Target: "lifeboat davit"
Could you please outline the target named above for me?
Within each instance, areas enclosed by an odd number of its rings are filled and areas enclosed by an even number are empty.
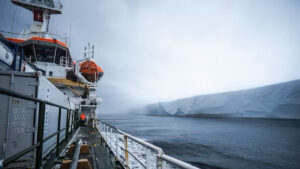
[[[85,61],[80,63],[79,62],[80,70],[81,74],[89,81],[91,82],[95,82],[99,80],[103,75],[103,71],[101,67],[97,65],[94,61],[88,60]]]

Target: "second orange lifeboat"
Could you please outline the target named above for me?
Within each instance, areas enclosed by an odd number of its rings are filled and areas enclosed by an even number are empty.
[[[80,63],[79,62],[80,70],[81,74],[89,81],[91,82],[95,82],[99,80],[103,75],[103,71],[101,67],[97,65],[94,61],[88,60],[85,61]]]

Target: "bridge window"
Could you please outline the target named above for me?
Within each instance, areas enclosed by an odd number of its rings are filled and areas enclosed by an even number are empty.
[[[64,48],[60,46],[41,44],[36,44],[30,43],[32,44],[25,45],[24,48],[24,54],[27,61],[34,62],[38,61],[43,62],[48,62],[55,63],[59,65],[61,63],[61,59],[63,59],[66,65],[72,65],[72,60],[69,53],[68,49]]]
[[[36,60],[33,49],[33,45],[31,44],[24,46],[24,55],[26,60],[31,62],[35,62]]]
[[[54,61],[55,47],[51,46],[41,45],[34,45],[36,53],[37,60],[43,62],[52,62]]]
[[[66,57],[66,50],[61,48],[57,48],[55,59],[55,63],[58,64],[60,64],[60,60],[62,57]]]

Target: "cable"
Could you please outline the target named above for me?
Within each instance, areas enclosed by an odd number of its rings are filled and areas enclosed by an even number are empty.
[[[11,30],[11,32],[14,32],[14,22],[17,9],[17,6],[15,6],[15,10],[13,16]]]

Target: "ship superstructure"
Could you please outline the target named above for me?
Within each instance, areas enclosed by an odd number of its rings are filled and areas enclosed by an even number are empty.
[[[70,123],[70,132],[76,125],[71,122],[78,121],[82,125],[95,128],[97,123],[96,109],[102,100],[97,96],[97,84],[103,74],[103,70],[93,61],[93,57],[89,56],[77,61],[73,60],[67,43],[62,39],[49,34],[49,22],[51,15],[62,13],[62,3],[58,0],[11,0],[11,2],[32,12],[33,14],[33,22],[28,34],[15,37],[0,36],[1,62],[0,68],[1,86],[15,92],[29,95],[34,98],[40,99],[67,108],[64,109],[49,105],[45,105],[43,126],[38,126],[40,103],[31,103],[29,110],[27,102],[21,101],[12,97],[6,97],[2,98],[1,107],[7,107],[1,116],[5,119],[0,139],[1,147],[0,159],[4,159],[38,142],[39,133],[39,128],[43,127],[43,138],[50,136],[57,131],[59,122],[61,126],[66,126]],[[31,152],[29,153],[8,166],[12,168],[19,167],[31,167],[35,166],[36,153]],[[40,147],[42,154],[42,158],[48,156],[55,146],[57,139],[51,138]],[[58,142],[66,136],[66,131],[59,133],[61,137]]]
[[[87,122],[91,118],[95,119],[95,114],[96,106],[100,103],[101,99],[96,96],[97,83],[103,75],[103,70],[93,62],[91,57],[85,57],[83,60],[75,62],[72,58],[67,43],[54,37],[48,33],[49,27],[49,21],[52,14],[62,14],[62,3],[58,0],[12,0],[13,3],[29,10],[33,12],[33,21],[30,32],[25,39],[10,37],[6,37],[3,39],[4,43],[14,43],[16,53],[13,60],[19,59],[21,63],[15,63],[20,65],[18,71],[27,72],[39,72],[44,76],[64,93],[65,93],[69,100],[71,108],[86,114]],[[95,64],[91,66],[84,63],[90,62]],[[89,76],[86,76],[86,73],[82,70],[88,70]],[[93,67],[100,69],[95,71],[94,72]],[[10,69],[16,70],[15,66]],[[5,42],[6,39],[9,42]],[[93,78],[90,78],[91,74]]]
[[[140,139],[123,132],[116,128],[100,121],[97,116],[96,111],[102,100],[97,96],[98,83],[103,75],[103,69],[94,61],[94,46],[88,43],[85,48],[83,58],[74,62],[72,58],[68,45],[62,38],[49,34],[49,22],[51,15],[62,13],[62,4],[60,0],[11,0],[11,2],[32,12],[33,16],[33,22],[29,32],[16,37],[4,36],[0,33],[0,105],[1,109],[0,128],[0,168],[53,168],[70,169],[83,168],[89,169],[137,168],[196,168],[188,164],[165,155],[161,149]]]

